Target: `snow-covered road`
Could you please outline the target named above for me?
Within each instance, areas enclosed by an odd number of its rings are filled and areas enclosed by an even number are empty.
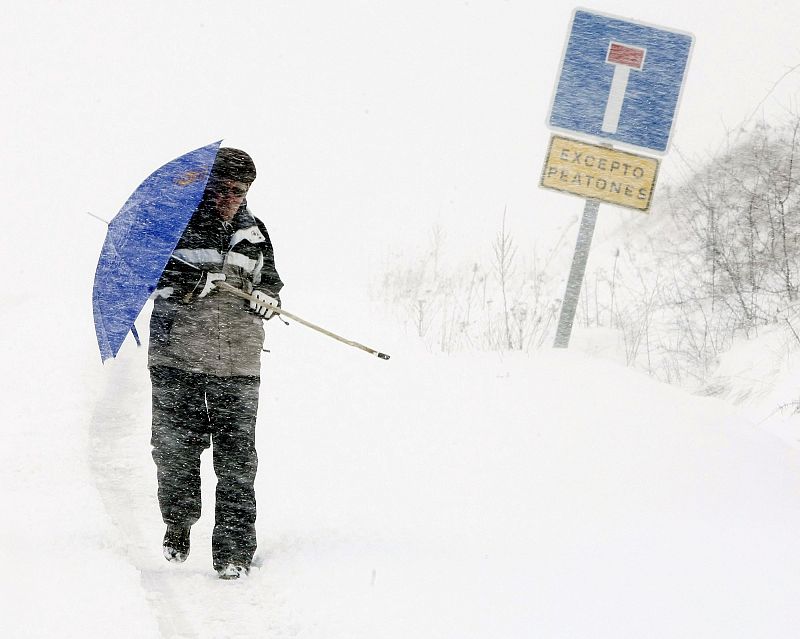
[[[259,426],[259,548],[251,577],[235,584],[217,580],[209,562],[214,480],[209,457],[204,459],[204,515],[193,531],[191,556],[183,566],[169,565],[160,555],[161,524],[156,504],[154,471],[148,446],[149,390],[144,353],[130,347],[96,377],[103,389],[90,417],[89,469],[114,528],[96,541],[108,556],[127,560],[142,579],[113,594],[132,608],[146,608],[150,615],[129,636],[196,637],[593,637],[792,637],[800,623],[800,547],[794,540],[800,525],[800,454],[742,421],[720,402],[692,397],[621,367],[565,352],[502,359],[495,355],[433,356],[395,343],[392,361],[383,362],[301,329],[271,326]],[[79,597],[82,584],[70,582],[64,588]],[[57,492],[31,498],[57,499]]]
[[[45,305],[43,297],[10,297],[2,312],[9,376],[3,408],[4,437],[0,474],[3,522],[0,544],[0,637],[267,637],[340,638],[653,637],[793,638],[800,623],[800,543],[800,452],[744,421],[727,405],[653,382],[643,374],[573,352],[554,352],[501,358],[493,354],[438,356],[426,353],[385,326],[355,326],[353,335],[392,354],[388,363],[297,326],[270,324],[258,435],[259,548],[252,576],[238,583],[218,581],[209,560],[214,480],[209,457],[204,458],[204,515],[194,528],[190,560],[178,567],[163,561],[154,469],[149,448],[149,382],[144,351],[127,342],[118,360],[98,364],[88,318],[69,310],[68,294],[47,313],[28,313]],[[67,331],[57,339],[41,340],[55,325]],[[331,316],[329,327],[346,332],[342,317]],[[359,309],[351,317],[369,317]]]

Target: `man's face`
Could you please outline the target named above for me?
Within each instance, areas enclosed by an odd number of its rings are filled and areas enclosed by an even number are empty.
[[[210,187],[211,195],[211,200],[223,221],[228,222],[232,220],[246,196],[249,186],[248,184],[234,180],[222,179],[217,181]]]

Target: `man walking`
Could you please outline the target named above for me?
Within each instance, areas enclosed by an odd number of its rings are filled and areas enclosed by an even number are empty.
[[[280,306],[279,293],[283,285],[276,270],[272,245],[265,226],[247,208],[246,195],[257,173],[249,154],[234,148],[220,148],[201,202],[191,219],[157,286],[150,326],[149,366],[152,384],[152,454],[157,468],[159,505],[166,528],[163,544],[164,557],[171,562],[184,562],[189,554],[191,526],[199,519],[201,510],[200,454],[213,443],[213,463],[217,478],[215,520],[212,543],[213,566],[222,579],[236,579],[248,573],[256,547],[256,504],[254,486],[257,464],[255,430],[260,381],[260,360],[264,337],[263,321],[274,314],[267,304]],[[246,291],[265,304],[244,301],[214,287],[221,280]]]

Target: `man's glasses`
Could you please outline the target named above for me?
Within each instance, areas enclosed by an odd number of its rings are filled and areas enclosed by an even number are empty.
[[[248,187],[228,187],[227,192],[236,197],[242,197],[246,195],[248,191]]]
[[[247,194],[249,187],[247,186],[237,186],[233,184],[224,182],[215,182],[208,185],[207,190],[216,195],[223,196],[243,197]]]

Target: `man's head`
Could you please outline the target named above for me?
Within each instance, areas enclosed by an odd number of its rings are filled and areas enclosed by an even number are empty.
[[[206,189],[208,198],[221,218],[226,222],[232,220],[245,198],[250,185],[256,179],[256,169],[252,159],[246,152],[233,148],[226,147],[219,149],[217,154]]]

